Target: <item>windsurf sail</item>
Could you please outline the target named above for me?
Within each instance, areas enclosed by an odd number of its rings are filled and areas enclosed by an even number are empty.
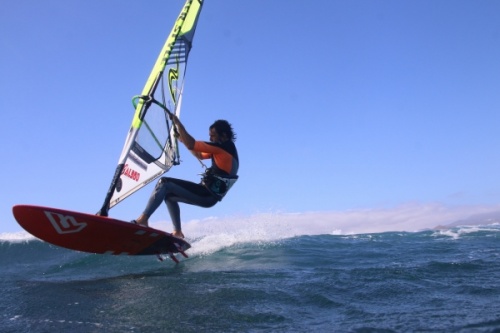
[[[173,166],[180,163],[175,127],[170,120],[169,114],[180,116],[180,112],[187,61],[191,49],[197,23],[202,8],[203,0],[187,0],[178,17],[158,57],[141,94],[133,98],[135,113],[110,186],[98,215],[107,216],[109,209],[166,172]]]

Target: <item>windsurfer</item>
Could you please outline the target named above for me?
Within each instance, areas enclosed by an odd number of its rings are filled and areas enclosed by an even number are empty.
[[[206,169],[201,182],[197,183],[169,177],[162,177],[156,185],[142,214],[133,222],[147,227],[149,218],[160,205],[163,200],[166,204],[174,227],[173,236],[184,238],[181,226],[180,209],[179,204],[180,202],[207,208],[211,207],[221,200],[238,178],[237,174],[239,165],[238,153],[235,144],[236,136],[230,123],[225,120],[216,120],[209,128],[209,142],[197,141],[189,134],[177,116],[171,115],[172,120],[176,127],[179,135],[179,139],[194,156],[201,160],[211,158],[212,166]]]

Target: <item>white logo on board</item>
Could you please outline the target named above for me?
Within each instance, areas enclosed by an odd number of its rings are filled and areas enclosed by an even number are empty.
[[[77,222],[74,216],[66,215],[47,211],[43,211],[53,226],[59,234],[75,233],[80,231],[88,225],[84,222]]]

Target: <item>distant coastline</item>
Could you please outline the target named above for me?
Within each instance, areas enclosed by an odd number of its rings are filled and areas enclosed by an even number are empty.
[[[500,224],[500,211],[495,211],[493,212],[485,213],[473,215],[467,218],[456,221],[449,224],[443,225],[439,225],[433,228],[435,230],[449,229],[450,227],[463,226],[468,226],[489,225]]]

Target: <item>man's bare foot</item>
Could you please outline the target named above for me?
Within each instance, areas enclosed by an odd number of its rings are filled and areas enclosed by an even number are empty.
[[[173,231],[172,235],[179,238],[184,238],[184,233],[183,235],[182,231]]]
[[[145,215],[141,215],[140,217],[135,220],[136,224],[143,226],[148,227],[148,219]]]

